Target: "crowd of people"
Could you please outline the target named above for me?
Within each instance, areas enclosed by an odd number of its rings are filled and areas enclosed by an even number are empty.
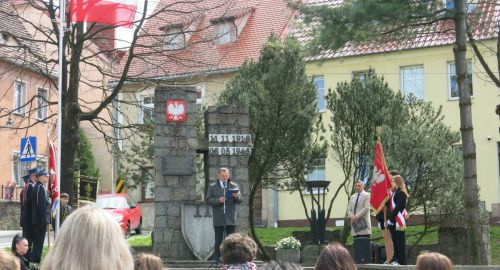
[[[41,265],[41,270],[162,270],[165,266],[160,258],[151,254],[137,254],[134,258],[119,225],[110,214],[99,208],[83,207],[68,216],[58,235],[54,244],[50,249]],[[12,242],[11,253],[0,251],[0,270],[18,270],[33,269],[28,266],[29,261],[26,257],[29,247],[27,238],[16,235]]]
[[[121,228],[111,215],[99,208],[83,207],[74,212],[68,204],[69,195],[62,193],[61,198],[61,221],[65,222],[61,228],[53,245],[40,266],[42,270],[134,270],[159,270],[165,267],[158,256],[141,253],[133,257],[132,252],[125,240]],[[235,232],[236,222],[235,218],[237,205],[243,200],[236,184],[230,181],[228,168],[220,168],[218,172],[218,180],[208,188],[206,202],[213,206],[215,237],[215,259],[218,267],[223,270],[256,270],[303,269],[300,265],[277,261],[272,261],[257,267],[255,263],[258,247],[252,238],[245,234]],[[0,270],[19,270],[38,269],[47,227],[51,222],[50,198],[45,187],[48,179],[48,172],[33,168],[25,178],[26,184],[21,193],[21,213],[20,224],[23,230],[23,235],[17,235],[12,239],[11,254],[0,250]],[[383,236],[391,238],[393,253],[388,252],[386,263],[399,264],[406,264],[404,225],[398,219],[406,210],[406,202],[409,196],[403,179],[396,171],[392,171],[393,188],[382,217],[378,216],[381,228],[389,227],[390,234]],[[364,192],[364,183],[359,181],[355,183],[355,193],[350,199],[347,212],[350,219],[353,238],[370,237],[371,233],[370,208],[370,193]],[[356,265],[348,250],[339,243],[331,243],[324,247],[316,260],[315,270],[357,270]],[[416,262],[416,270],[453,270],[453,265],[450,259],[440,253],[426,252],[418,256]]]

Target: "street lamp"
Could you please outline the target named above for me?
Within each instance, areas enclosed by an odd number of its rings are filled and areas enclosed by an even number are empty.
[[[330,181],[319,180],[321,181],[306,181],[307,189],[310,193],[311,199],[311,220],[310,224],[312,236],[312,243],[320,245],[325,243],[326,218],[325,207],[325,195],[329,185]],[[323,196],[323,202],[321,202],[321,193]],[[316,214],[315,204],[317,207],[317,212]],[[317,191],[316,193],[317,197],[315,197],[315,190]]]

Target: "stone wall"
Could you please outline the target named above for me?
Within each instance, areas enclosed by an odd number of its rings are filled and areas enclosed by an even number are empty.
[[[20,203],[21,202],[0,200],[0,231],[5,230],[19,230],[20,228],[19,224],[20,210]]]
[[[248,202],[249,186],[248,181],[249,177],[248,172],[248,162],[249,156],[231,155],[207,155],[208,161],[208,176],[212,179],[216,177],[217,172],[220,167],[228,167],[231,174],[231,179],[235,181],[238,185],[244,201],[238,206],[237,217],[237,231],[247,232],[248,228],[248,212],[249,214]],[[249,134],[249,123],[248,108],[233,106],[226,106],[218,107],[212,106],[207,109],[205,118],[206,134]],[[244,143],[226,143],[222,145],[218,143],[209,143],[209,146],[217,147],[222,146],[226,147],[229,146],[248,146]]]
[[[196,185],[196,171],[195,162],[191,162],[191,167],[185,170],[191,170],[191,174],[181,175],[173,175],[176,173],[166,173],[166,163],[179,163],[177,164],[168,164],[173,168],[186,166],[186,162],[182,162],[190,159],[195,160],[196,150],[198,146],[196,127],[196,90],[192,87],[158,87],[155,91],[155,156],[155,218],[153,236],[153,249],[156,254],[160,254],[162,258],[173,259],[194,259],[194,255],[190,251],[184,240],[181,229],[181,207],[183,202],[196,202],[196,192],[194,192]],[[181,99],[186,100],[186,122],[166,122],[165,117],[166,113],[165,102],[170,99]]]

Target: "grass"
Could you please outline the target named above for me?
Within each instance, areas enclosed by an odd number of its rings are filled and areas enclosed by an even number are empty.
[[[127,240],[130,247],[151,247],[152,245],[152,240],[151,233],[144,235],[133,235]]]
[[[288,228],[256,228],[256,233],[263,245],[274,245],[279,240],[286,237],[292,236],[292,231],[308,231],[310,227],[290,227]],[[410,245],[415,244],[419,236],[418,232],[419,233],[423,231],[424,226],[409,226],[406,232],[407,238],[407,244]],[[434,228],[430,228],[433,232],[426,236],[420,241],[419,245],[436,244],[438,240],[437,234],[437,230]],[[372,240],[377,243],[383,244],[383,241],[381,232],[378,228],[374,227],[372,230]],[[341,230],[341,227],[329,227],[328,230]],[[352,237],[349,237],[347,243],[348,245],[352,244]],[[499,231],[499,240],[500,238],[500,229]]]

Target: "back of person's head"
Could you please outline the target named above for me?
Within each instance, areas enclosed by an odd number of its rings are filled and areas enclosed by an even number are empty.
[[[134,266],[132,255],[128,246],[125,240],[124,235],[117,221],[109,214],[101,209],[88,207],[84,207],[77,210],[65,220],[65,224],[61,228],[53,247],[49,251],[42,265],[42,270],[128,270],[132,270]]]
[[[253,261],[257,251],[257,246],[253,239],[247,235],[242,233],[234,233],[227,236],[224,240],[221,245],[221,249],[222,261],[225,264],[237,264],[249,262]]]
[[[12,254],[8,252],[1,250],[0,251],[0,270],[20,270],[20,263],[18,258]]]
[[[423,252],[417,257],[416,264],[416,270],[453,270],[454,268],[452,263],[450,259],[446,256],[442,254],[434,252]]]
[[[140,253],[135,256],[134,261],[134,269],[137,270],[161,270],[164,268],[162,260],[157,256],[152,254]]]
[[[321,252],[316,262],[315,270],[356,270],[356,267],[352,258],[347,249],[342,246],[341,244],[337,243],[331,243],[324,248]]]
[[[259,268],[259,269],[264,270],[302,270],[303,268],[299,265],[287,262],[277,261],[268,261],[270,262],[266,263]]]

